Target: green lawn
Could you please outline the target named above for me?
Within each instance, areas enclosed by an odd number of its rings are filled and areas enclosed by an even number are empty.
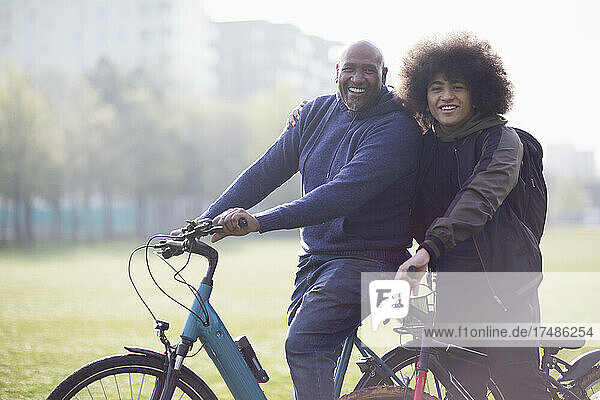
[[[57,249],[47,245],[28,250],[0,250],[0,322],[0,399],[42,399],[65,376],[83,364],[103,356],[123,352],[122,345],[140,345],[162,350],[152,328],[152,320],[137,298],[129,283],[126,270],[128,255],[134,243],[79,245],[69,249],[63,244]],[[295,271],[297,240],[293,238],[277,239],[277,235],[271,234],[260,239],[228,239],[217,245],[221,258],[216,276],[212,302],[228,326],[233,337],[245,333],[250,339],[263,365],[271,377],[271,381],[262,386],[270,399],[289,399],[293,397],[283,351],[285,332],[285,314]],[[543,242],[545,269],[549,271],[600,271],[600,231],[581,228],[548,229]],[[175,342],[187,312],[162,298],[145,277],[143,257],[135,257],[134,274],[139,280],[141,289],[160,318],[171,322],[170,338]],[[205,353],[185,362],[206,380],[221,399],[231,398]],[[186,305],[191,302],[187,289],[173,285],[165,268],[154,262],[160,281]],[[204,270],[203,262],[195,262],[186,271],[188,280],[196,286]],[[348,380],[355,381],[358,376],[357,368],[351,366]]]

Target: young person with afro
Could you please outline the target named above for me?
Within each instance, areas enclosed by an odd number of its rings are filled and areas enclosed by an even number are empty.
[[[403,61],[397,94],[413,112],[425,131],[416,196],[412,213],[414,236],[420,244],[418,251],[399,267],[397,278],[408,279],[414,288],[419,279],[408,278],[406,271],[413,264],[421,275],[429,268],[438,271],[436,323],[534,323],[539,322],[539,306],[537,290],[541,277],[541,255],[538,240],[519,217],[514,202],[519,200],[508,196],[518,183],[523,153],[523,145],[516,131],[508,126],[503,114],[511,108],[513,91],[501,59],[487,42],[467,33],[456,33],[437,39],[422,40],[409,50]],[[539,355],[537,343],[526,347],[507,347],[506,342],[488,342],[489,346],[475,349],[487,353],[489,370],[460,360],[443,357],[442,361],[476,399],[485,398],[487,383],[491,375],[506,399],[550,399],[549,394],[537,372]],[[462,272],[448,275],[444,279],[444,272]]]

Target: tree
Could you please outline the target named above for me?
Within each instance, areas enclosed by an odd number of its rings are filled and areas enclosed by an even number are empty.
[[[91,158],[87,160],[91,167],[89,178],[94,190],[98,190],[102,197],[103,210],[102,217],[103,237],[108,240],[114,238],[113,204],[115,195],[126,185],[123,172],[123,162],[127,155],[122,143],[121,133],[119,120],[122,116],[122,93],[124,89],[124,80],[119,71],[106,59],[102,59],[92,71],[87,76],[88,83],[101,99],[95,103],[97,107],[93,114],[96,118],[92,120],[88,131],[82,132],[86,138],[86,142],[92,151]]]
[[[71,231],[72,238],[79,238],[82,230],[86,231],[89,238],[93,237],[93,230],[92,212],[90,204],[93,195],[99,191],[104,193],[113,191],[112,180],[121,175],[119,157],[113,148],[118,147],[117,118],[115,107],[105,101],[99,92],[85,79],[78,82],[71,91],[66,107],[67,120],[64,127],[65,147],[64,177],[66,188],[65,193],[69,200]],[[112,233],[112,220],[110,202],[104,204],[104,210],[103,229],[105,236],[110,237]],[[79,209],[83,210],[82,216]]]
[[[147,85],[140,84],[139,86],[131,87],[123,91],[121,98],[121,108],[118,113],[123,147],[125,151],[123,162],[128,191],[132,194],[135,200],[136,217],[135,224],[138,235],[144,235],[148,233],[148,205],[150,200],[172,192],[179,182],[182,173],[175,168],[173,164],[177,156],[178,138],[172,131],[167,122],[167,107],[159,101],[157,94]]]
[[[34,240],[33,219],[33,204],[36,194],[41,193],[49,180],[48,171],[53,171],[57,168],[53,155],[55,148],[52,143],[51,128],[49,121],[49,111],[43,95],[32,86],[25,73],[9,66],[5,66],[1,76],[0,91],[0,170],[4,178],[0,187],[0,194],[11,201],[13,210],[13,221],[15,240],[29,243]]]
[[[243,120],[246,127],[249,132],[245,155],[246,163],[251,162],[263,153],[277,138],[283,132],[288,115],[292,109],[298,105],[305,97],[287,86],[279,84],[273,88],[257,94],[246,99],[241,107],[243,111]],[[297,175],[264,200],[267,207],[298,198],[301,194],[301,181]]]

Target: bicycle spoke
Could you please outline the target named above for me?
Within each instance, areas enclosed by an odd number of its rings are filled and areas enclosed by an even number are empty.
[[[103,383],[102,379],[99,380],[99,381],[102,391],[104,395],[105,400],[108,400],[108,397],[107,397],[105,389]]]
[[[159,397],[164,385],[163,379],[164,375],[164,364],[161,359],[131,354],[133,355],[118,355],[97,361],[87,366],[81,370],[81,376],[76,376],[77,380],[73,383],[69,381],[70,386],[65,387],[58,395],[50,398],[77,400],[147,400]],[[210,389],[206,390],[202,388],[203,381],[182,374],[174,389],[172,400],[215,400],[216,398]]]
[[[95,399],[94,398],[91,392],[90,391],[89,386],[86,386],[86,389],[89,395],[91,400]]]
[[[145,378],[146,375],[144,373],[142,376],[142,380],[140,386],[140,388],[137,400],[140,400],[141,395],[142,391]]]
[[[116,387],[119,400],[122,400],[120,393],[119,387],[116,375],[113,375],[114,381],[115,381],[115,385]]]
[[[129,384],[130,390],[131,400],[133,400],[133,386],[131,377],[131,373],[128,374],[129,380]]]

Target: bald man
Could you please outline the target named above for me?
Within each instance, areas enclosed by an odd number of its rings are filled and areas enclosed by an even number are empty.
[[[357,327],[361,320],[360,272],[393,272],[410,256],[407,249],[413,241],[409,229],[409,206],[415,187],[417,165],[421,144],[420,128],[394,99],[385,84],[387,70],[380,50],[370,42],[359,41],[344,50],[336,67],[337,93],[319,97],[303,106],[298,124],[285,130],[268,150],[236,179],[233,184],[200,216],[225,227],[223,233],[213,236],[213,242],[232,235],[241,236],[253,232],[263,233],[275,230],[300,228],[301,246],[294,290],[288,312],[289,329],[285,344],[285,350],[297,400],[334,399],[333,373],[343,340]],[[297,200],[254,214],[245,211],[258,203],[297,172],[302,174],[303,196]],[[249,225],[243,228],[238,225],[239,218],[245,218]]]

